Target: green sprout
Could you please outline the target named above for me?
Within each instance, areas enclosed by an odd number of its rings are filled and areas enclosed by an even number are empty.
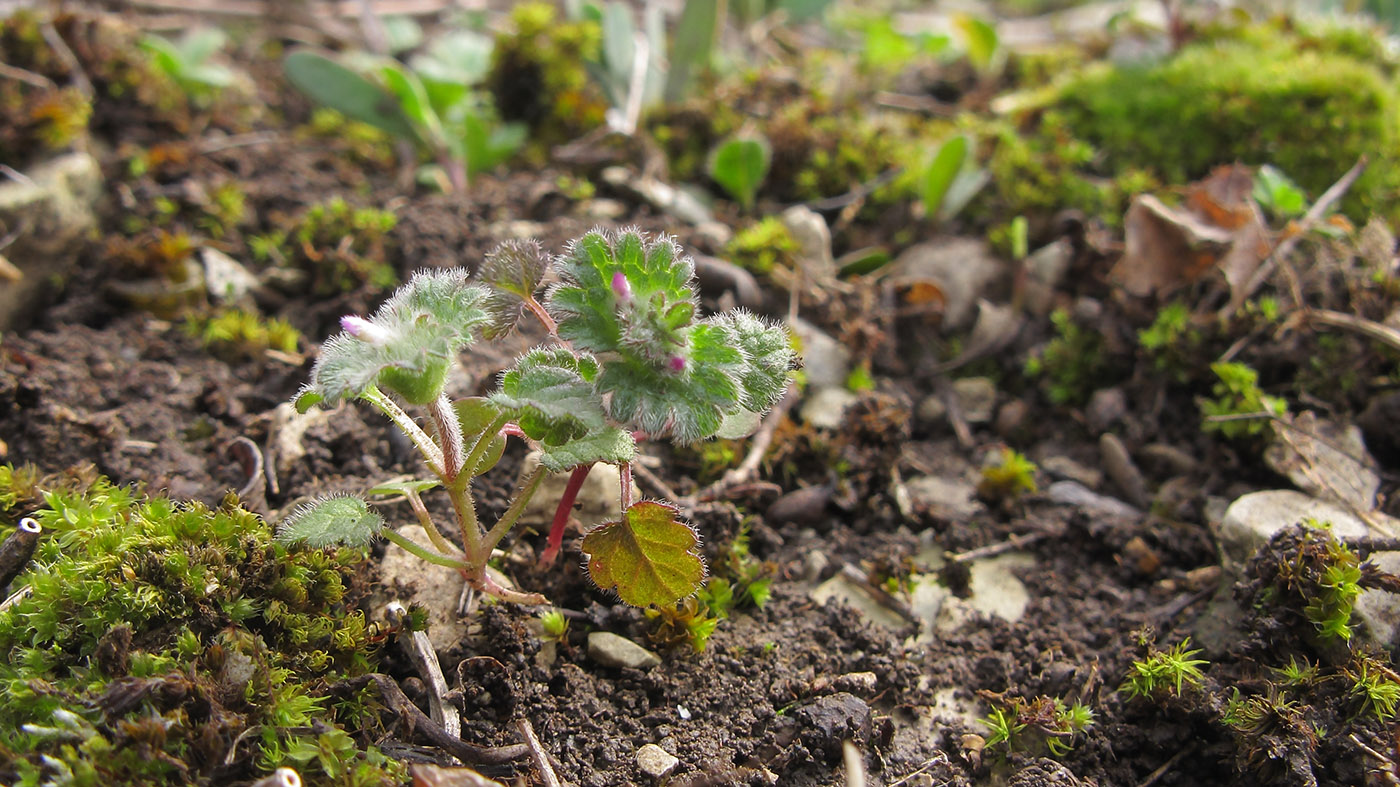
[[[1051,756],[1062,757],[1071,751],[1077,738],[1094,725],[1094,712],[1082,703],[1066,704],[1062,698],[1041,696],[1029,701],[1015,697],[992,706],[987,717],[979,721],[990,730],[986,740],[986,748],[1003,747],[1008,751],[1028,751],[1043,747]]]
[[[1010,448],[1004,448],[999,461],[983,468],[977,489],[982,497],[992,500],[1013,500],[1027,493],[1034,493],[1037,489],[1035,478],[1037,466],[1022,454]]]
[[[553,608],[540,611],[539,616],[542,632],[541,637],[547,641],[558,642],[565,642],[570,624],[569,619],[559,610]]]
[[[587,233],[554,260],[534,241],[507,241],[486,257],[475,279],[461,269],[420,272],[369,318],[344,316],[342,333],[327,340],[296,405],[301,410],[355,399],[378,409],[411,439],[431,474],[427,479],[377,486],[366,494],[408,499],[433,544],[413,543],[393,530],[360,498],[328,498],[299,510],[281,527],[281,541],[364,545],[379,534],[427,561],[458,569],[472,588],[502,599],[527,604],[545,603],[542,596],[504,588],[486,573],[487,559],[517,520],[547,473],[570,472],[570,481],[556,511],[543,561],[554,560],[579,487],[591,466],[602,461],[621,468],[620,518],[592,528],[581,542],[592,581],[634,606],[669,605],[696,592],[706,574],[695,533],[669,502],[634,499],[631,466],[638,439],[668,438],[683,443],[740,435],[784,393],[795,358],[786,332],[742,311],[699,319],[693,263],[669,237],[652,238],[631,231]],[[479,338],[504,338],[526,316],[541,322],[551,339],[519,357],[490,395],[453,401],[444,391],[459,352]],[[509,436],[522,439],[540,452],[540,465],[523,480],[509,508],[489,526],[478,519],[471,481],[495,465]],[[424,506],[420,494],[440,486],[451,500],[461,545],[449,544]],[[432,426],[430,435],[402,407],[425,407]],[[559,279],[541,302],[536,296],[551,267]]]
[[[1208,432],[1218,432],[1231,440],[1258,436],[1264,434],[1272,417],[1285,415],[1288,410],[1283,399],[1264,394],[1258,383],[1258,372],[1244,364],[1217,362],[1210,367],[1220,380],[1213,387],[1214,398],[1200,401],[1201,412],[1205,418],[1203,429]]]
[[[200,27],[187,30],[179,39],[173,41],[157,34],[150,34],[141,39],[140,46],[149,53],[156,68],[168,75],[190,98],[199,101],[208,101],[235,82],[234,71],[213,60],[228,42],[227,34],[220,29],[211,27]]]
[[[1359,715],[1371,715],[1384,722],[1395,718],[1400,708],[1400,685],[1394,672],[1373,658],[1360,656],[1356,661],[1353,669],[1344,670],[1345,674],[1352,682],[1347,695],[1357,703]]]
[[[1164,696],[1181,696],[1184,688],[1199,686],[1205,678],[1200,666],[1209,663],[1205,660],[1195,658],[1201,651],[1197,649],[1188,649],[1190,640],[1187,639],[1168,650],[1162,651],[1150,647],[1148,655],[1132,664],[1125,680],[1118,690],[1132,699],[1141,698],[1154,700]]]

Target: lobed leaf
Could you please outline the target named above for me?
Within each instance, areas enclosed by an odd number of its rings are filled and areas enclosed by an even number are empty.
[[[502,375],[500,390],[489,398],[493,404],[514,415],[519,426],[526,435],[547,445],[558,446],[586,436],[606,426],[602,400],[592,383],[599,372],[596,360],[588,354],[575,355],[563,347],[534,348],[516,361],[516,365]]]
[[[367,503],[360,498],[345,496],[334,496],[320,499],[299,507],[283,521],[274,539],[285,545],[302,542],[316,548],[340,545],[347,546],[367,546],[385,525],[383,518],[377,513],[369,510]]]
[[[737,310],[715,318],[717,322],[731,327],[745,359],[744,368],[738,373],[741,390],[740,404],[745,409],[759,413],[765,412],[774,405],[787,389],[789,375],[796,363],[796,354],[792,348],[787,331],[781,327],[771,325],[745,311]]]
[[[379,382],[392,389],[412,403],[422,404],[435,398],[458,351],[472,341],[472,332],[490,319],[484,307],[486,293],[481,287],[469,284],[464,269],[420,272],[393,294],[366,323],[367,330],[361,339],[344,332],[327,339],[313,368],[308,390],[297,397],[298,406],[309,406],[307,393],[318,395],[327,403],[358,396]]]
[[[632,461],[636,453],[636,445],[631,433],[625,429],[609,426],[579,438],[557,445],[543,444],[540,461],[550,472],[563,472],[582,465],[600,462],[619,464]]]
[[[699,540],[692,528],[679,520],[677,509],[656,501],[643,501],[628,507],[620,520],[608,523],[592,530],[583,539],[582,550],[589,555],[588,569],[593,580],[601,589],[614,590],[625,603],[640,607],[670,604],[693,593],[705,578],[705,564],[697,552]]]

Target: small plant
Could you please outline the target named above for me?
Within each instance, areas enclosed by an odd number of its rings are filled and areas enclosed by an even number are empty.
[[[1320,639],[1347,642],[1352,635],[1351,617],[1355,602],[1362,589],[1362,561],[1357,553],[1333,535],[1330,524],[1313,519],[1305,519],[1299,525],[1276,536],[1268,554],[1276,555],[1261,573],[1261,579],[1276,589],[1274,598],[1289,599],[1302,606],[1303,616],[1314,626]]]
[[[1198,687],[1205,677],[1200,667],[1209,663],[1205,660],[1195,658],[1201,651],[1197,649],[1188,649],[1191,640],[1187,639],[1168,650],[1162,651],[1149,646],[1147,656],[1134,662],[1119,690],[1131,699],[1141,698],[1155,701],[1165,696],[1180,697],[1185,687]]]
[[[703,652],[722,617],[715,614],[709,602],[703,598],[715,580],[711,579],[702,590],[699,596],[687,598],[677,602],[648,608],[643,614],[656,626],[648,635],[649,639],[659,647],[672,648],[687,644],[695,653]]]
[[[1078,702],[1066,704],[1062,698],[1041,696],[1028,702],[1018,697],[1012,697],[1004,703],[993,704],[988,716],[980,721],[989,731],[985,744],[988,749],[1000,746],[1009,751],[1034,751],[1042,747],[1053,756],[1062,757],[1071,751],[1077,738],[1094,725],[1094,714],[1088,707]]]
[[[1034,475],[1038,467],[1022,454],[1010,448],[1003,448],[1000,461],[983,467],[977,490],[982,497],[991,500],[1013,500],[1027,493],[1033,493],[1038,489]]]
[[[732,261],[755,274],[766,275],[778,267],[789,268],[793,265],[800,246],[787,227],[778,216],[769,216],[737,232],[727,246],[726,253]]]
[[[1067,309],[1057,309],[1049,316],[1057,335],[1049,341],[1040,352],[1029,357],[1024,367],[1027,377],[1045,377],[1046,392],[1052,402],[1063,405],[1077,405],[1087,401],[1093,391],[1107,382],[1109,374],[1107,351],[1102,335],[1079,324]]]
[[[541,637],[547,641],[562,643],[566,641],[570,623],[568,618],[559,609],[547,609],[540,612],[539,616],[541,628]]]
[[[736,137],[721,143],[713,150],[708,163],[708,175],[747,211],[753,207],[759,188],[767,176],[772,159],[772,150],[767,140],[760,136],[749,135]]]
[[[301,334],[287,322],[279,318],[264,319],[256,313],[236,308],[221,311],[210,318],[192,320],[188,325],[189,331],[215,352],[241,358],[255,357],[270,349],[285,353],[295,353]]]
[[[1282,398],[1265,395],[1258,385],[1258,372],[1244,364],[1231,362],[1216,362],[1210,367],[1220,380],[1213,387],[1214,398],[1201,400],[1200,407],[1205,420],[1203,427],[1206,432],[1218,432],[1230,440],[1261,436],[1270,426],[1270,416],[1285,416],[1288,407]],[[1232,416],[1255,416],[1225,420],[1211,420]]]
[[[310,273],[312,291],[320,296],[349,292],[364,287],[380,290],[395,286],[399,280],[392,267],[382,261],[391,240],[390,234],[397,224],[397,217],[390,211],[371,208],[356,208],[338,197],[310,206],[292,228],[250,238],[249,247],[255,259],[293,265]]]
[[[1301,216],[1307,207],[1306,197],[1301,188],[1276,167],[1266,164],[1257,170],[1252,193],[1253,198],[1263,209],[1276,218],[1291,219]]]
[[[392,59],[375,60],[366,67],[369,76],[346,66],[327,55],[309,49],[292,52],[284,62],[284,71],[293,85],[315,101],[413,144],[435,161],[447,189],[465,191],[470,175],[493,170],[508,158],[525,142],[526,130],[522,124],[501,124],[487,94],[476,89],[487,73],[491,58],[491,39],[466,31],[458,31],[447,45],[432,47],[411,66]],[[420,173],[425,179],[436,180],[432,171]]]
[[[925,216],[931,220],[948,220],[964,208],[989,180],[986,172],[976,166],[971,143],[966,135],[957,135],[948,139],[934,151],[919,177],[918,191],[924,210]]]
[[[1357,704],[1359,715],[1369,715],[1386,722],[1394,718],[1400,710],[1400,681],[1392,670],[1372,657],[1358,656],[1350,668],[1344,670],[1344,674],[1351,682],[1347,695]]]
[[[149,34],[142,39],[140,46],[150,54],[156,67],[169,76],[193,100],[206,103],[234,82],[235,72],[213,60],[227,43],[228,37],[221,29],[209,27],[188,29],[178,40],[173,41],[157,34]]]
[[[433,476],[428,480],[379,486],[368,494],[407,496],[432,542],[431,548],[406,541],[360,498],[333,497],[303,508],[285,522],[279,538],[288,542],[364,544],[379,534],[426,560],[458,569],[473,588],[507,600],[539,605],[544,597],[502,588],[484,571],[491,551],[513,526],[547,472],[572,473],[551,530],[546,560],[553,558],[579,486],[593,464],[604,461],[621,467],[621,517],[589,530],[582,543],[592,580],[635,606],[668,605],[694,592],[705,576],[696,535],[670,503],[634,500],[630,468],[636,439],[666,437],[684,443],[737,434],[783,394],[794,359],[786,332],[741,311],[698,320],[693,263],[670,238],[649,239],[632,230],[614,234],[594,230],[571,244],[565,253],[552,261],[535,242],[507,242],[487,257],[476,281],[460,270],[420,272],[369,318],[345,316],[342,333],[328,340],[297,403],[298,409],[350,399],[364,401],[383,413],[410,438]],[[478,337],[503,338],[527,315],[542,322],[551,340],[518,358],[489,397],[451,401],[443,391],[458,351]],[[525,478],[506,512],[488,528],[478,521],[471,480],[494,466],[509,435],[525,440],[541,452],[539,466]],[[418,495],[437,486],[445,488],[457,515],[461,546],[450,544],[433,522]],[[397,402],[427,408],[434,434],[427,434]],[[541,303],[536,294],[551,264],[559,278]]]
[[[1190,310],[1184,302],[1176,301],[1161,307],[1151,326],[1139,332],[1138,337],[1139,344],[1151,357],[1155,368],[1170,375],[1178,384],[1189,381],[1195,367],[1193,360],[1203,346],[1202,332],[1192,324]]]
[[[1292,688],[1299,688],[1308,686],[1316,682],[1319,678],[1319,667],[1304,657],[1300,665],[1296,657],[1290,656],[1288,665],[1272,669],[1282,685]]]

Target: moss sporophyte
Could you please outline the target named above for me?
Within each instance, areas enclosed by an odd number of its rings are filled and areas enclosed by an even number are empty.
[[[543,561],[555,559],[574,500],[590,468],[599,461],[620,467],[620,517],[589,530],[582,542],[592,580],[636,607],[671,603],[694,592],[706,576],[696,534],[670,502],[634,499],[630,466],[639,439],[668,438],[681,443],[746,434],[785,391],[795,359],[785,330],[742,311],[699,319],[693,262],[670,237],[651,238],[632,230],[609,232],[593,230],[552,260],[535,241],[507,241],[487,256],[475,277],[460,269],[420,272],[369,317],[346,316],[342,333],[328,339],[296,404],[299,409],[357,399],[379,410],[412,441],[431,474],[427,479],[378,485],[365,496],[406,498],[432,544],[415,544],[396,532],[360,497],[331,497],[303,507],[285,521],[278,538],[288,543],[365,545],[378,534],[425,560],[458,569],[472,588],[511,602],[541,604],[543,596],[504,588],[485,572],[491,552],[516,522],[548,473],[571,473],[556,511]],[[488,396],[451,400],[444,389],[458,352],[479,337],[489,340],[505,337],[528,315],[547,329],[548,341],[524,354],[501,374],[498,388]],[[508,436],[523,439],[540,452],[540,465],[524,477],[508,509],[490,526],[478,520],[471,479],[491,469],[502,456]],[[449,496],[460,533],[460,548],[446,540],[422,503],[421,494],[440,485]],[[432,427],[425,431],[403,408],[424,407]],[[537,297],[551,268],[558,280]]]

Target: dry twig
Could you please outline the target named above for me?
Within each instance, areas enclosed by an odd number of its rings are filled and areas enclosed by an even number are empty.
[[[540,743],[528,719],[522,718],[516,721],[516,728],[529,750],[534,764],[545,787],[561,787],[561,783],[553,769],[549,756]]]
[[[449,734],[411,702],[392,678],[380,673],[371,673],[341,682],[332,687],[332,691],[338,693],[358,692],[368,685],[374,685],[385,705],[405,722],[411,731],[416,731],[431,742],[464,763],[476,765],[496,765],[508,763],[529,755],[529,748],[523,743],[497,747],[484,747],[469,743]]]

